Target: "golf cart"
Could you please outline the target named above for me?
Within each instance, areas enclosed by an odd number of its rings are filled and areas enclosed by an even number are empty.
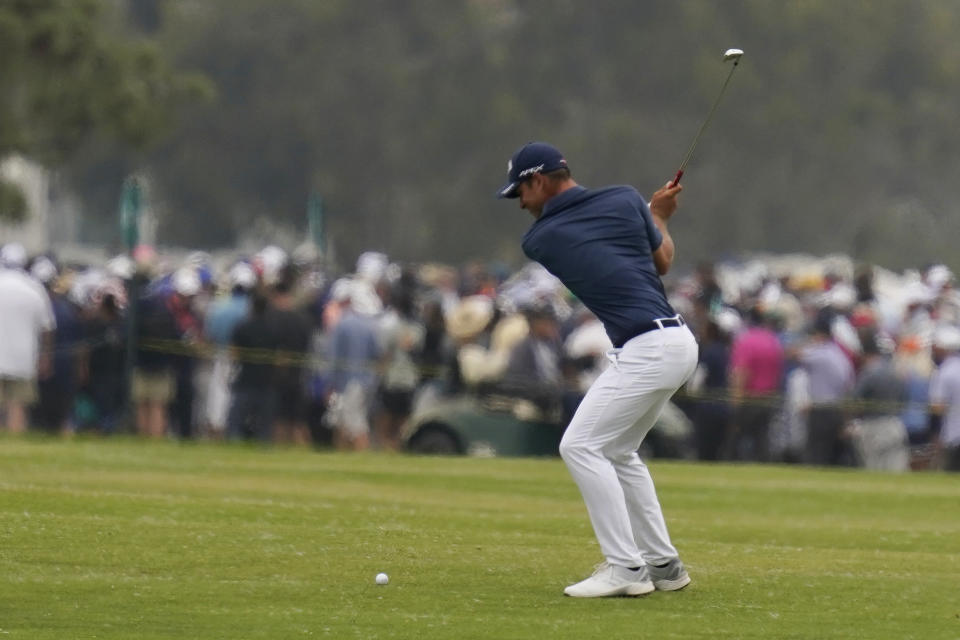
[[[566,425],[553,416],[544,417],[531,410],[530,406],[502,396],[477,396],[464,394],[440,400],[428,407],[415,412],[404,426],[402,434],[403,448],[409,452],[419,454],[490,456],[555,456]],[[690,445],[692,426],[688,418],[673,403],[669,403],[641,446],[640,451],[642,457],[687,458],[693,457]]]

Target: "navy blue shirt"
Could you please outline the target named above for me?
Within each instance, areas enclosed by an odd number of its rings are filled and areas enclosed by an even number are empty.
[[[525,254],[542,265],[553,274],[601,320],[614,346],[619,347],[645,329],[656,319],[677,315],[668,302],[652,256],[662,241],[662,236],[654,224],[648,205],[632,186],[615,186],[592,190],[578,186],[567,190],[547,201],[541,215],[524,235],[522,246]]]

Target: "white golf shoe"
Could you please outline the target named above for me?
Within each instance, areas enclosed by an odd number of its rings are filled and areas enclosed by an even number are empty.
[[[679,558],[674,558],[663,566],[659,567],[652,565],[648,565],[648,571],[654,585],[657,590],[666,591],[676,591],[682,589],[691,583],[691,579],[682,562]]]
[[[639,596],[648,594],[656,590],[649,576],[645,566],[637,570],[632,570],[626,567],[614,565],[605,562],[600,564],[589,578],[565,588],[564,593],[569,596],[583,598],[623,596]]]

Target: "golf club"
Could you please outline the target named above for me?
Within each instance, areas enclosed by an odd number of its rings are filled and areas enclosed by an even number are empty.
[[[733,64],[725,81],[705,120],[698,131],[681,164],[674,178],[670,184],[670,187],[675,187],[679,182],[701,136],[707,127],[717,107],[744,52],[740,49],[731,48],[724,53],[723,62],[733,60]]]

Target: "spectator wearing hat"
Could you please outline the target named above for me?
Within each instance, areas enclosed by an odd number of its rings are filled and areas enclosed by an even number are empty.
[[[27,408],[37,399],[37,380],[48,376],[52,368],[53,333],[56,327],[54,312],[49,298],[43,288],[22,270],[26,263],[26,253],[20,245],[8,244],[0,252],[0,345],[0,408],[5,414],[5,423],[0,423],[3,428],[12,433],[23,433],[27,427]]]
[[[450,377],[449,368],[454,359],[453,355],[455,348],[452,340],[447,332],[441,299],[437,296],[429,295],[425,298],[420,314],[424,328],[423,343],[416,360],[421,376],[418,388],[415,393],[411,410],[415,413],[420,407],[430,406],[439,397],[448,391],[447,384]]]
[[[695,270],[694,279],[696,288],[693,297],[693,312],[691,316],[691,327],[698,336],[706,333],[706,324],[723,308],[723,292],[717,280],[714,263],[705,261],[698,264]]]
[[[937,367],[932,377],[930,387],[930,404],[931,434],[945,470],[955,472],[960,471],[960,353],[960,329],[951,325],[937,327],[934,333],[933,350],[933,357]]]
[[[306,421],[307,382],[304,374],[307,355],[310,350],[313,328],[309,317],[296,306],[294,296],[297,274],[293,265],[286,265],[281,271],[273,290],[271,302],[272,309],[268,312],[276,340],[275,345],[276,353],[273,383],[276,400],[273,427],[273,441],[280,444],[309,445],[310,434]]]
[[[529,328],[527,336],[513,347],[503,379],[498,386],[510,396],[530,402],[537,410],[536,415],[541,418],[555,415],[560,408],[564,390],[563,369],[563,353],[558,320],[549,305],[541,304],[527,308],[524,312]]]
[[[723,322],[720,317],[709,317],[705,322],[703,334],[700,339],[699,362],[697,371],[690,385],[695,385],[697,398],[693,411],[697,455],[699,460],[716,461],[722,459],[724,447],[729,440],[730,418],[730,409],[727,399],[729,391],[729,369],[732,328]]]
[[[200,280],[192,270],[183,267],[175,273],[171,281],[173,292],[156,291],[147,295],[140,302],[137,320],[137,346],[136,360],[131,382],[131,399],[135,406],[137,430],[141,436],[160,439],[166,435],[168,424],[168,409],[178,394],[177,375],[183,376],[184,360],[188,360],[186,352],[189,343],[197,338],[197,322],[190,313],[190,300],[200,290]],[[181,392],[179,400],[182,404],[185,400]],[[178,412],[181,421],[185,412]],[[189,428],[189,422],[180,429]]]
[[[332,415],[327,415],[328,406],[333,395],[330,385],[331,373],[327,360],[329,356],[329,343],[334,330],[340,320],[350,307],[351,277],[343,277],[333,281],[319,297],[315,304],[319,307],[315,311],[319,331],[314,332],[311,348],[311,363],[309,376],[308,425],[311,432],[311,441],[318,446],[333,446],[335,426]]]
[[[77,391],[80,353],[84,336],[79,309],[67,296],[55,290],[54,285],[58,274],[56,266],[48,257],[40,256],[34,260],[30,268],[31,275],[43,286],[52,306],[56,324],[54,333],[50,375],[38,381],[38,401],[32,412],[33,424],[46,432],[67,434],[73,431],[72,416]]]
[[[901,336],[898,342],[893,361],[898,374],[905,382],[907,397],[900,415],[907,431],[909,442],[916,453],[923,453],[931,444],[929,430],[929,386],[933,365],[930,353],[917,336]],[[923,466],[923,456],[915,457],[914,462]]]
[[[183,438],[193,438],[196,418],[194,410],[196,400],[199,394],[195,381],[200,362],[197,356],[196,350],[202,337],[202,301],[205,297],[203,281],[200,271],[193,264],[179,268],[174,274],[173,281],[174,293],[167,298],[167,305],[173,315],[181,340],[181,344],[174,355],[175,391],[170,410],[178,435]],[[202,399],[198,404],[202,406]]]
[[[528,337],[530,329],[527,314],[518,312],[504,313],[497,310],[492,312],[491,320],[484,328],[461,344],[457,352],[456,365],[453,370],[459,372],[461,381],[465,390],[484,392],[492,389],[505,378],[512,356],[518,344]],[[454,323],[454,330],[461,336]]]
[[[882,350],[880,338],[874,333],[866,333],[862,338],[863,355],[860,372],[853,394],[858,418],[851,429],[852,440],[860,462],[868,469],[892,471],[905,471],[909,469],[909,451],[906,429],[899,414],[902,407],[907,398],[907,390],[905,382],[897,372],[889,355]]]
[[[960,321],[960,297],[954,287],[955,277],[951,270],[943,264],[936,264],[929,267],[924,275],[924,281],[930,293],[932,313],[936,321],[940,323],[947,323],[955,325]]]
[[[330,392],[326,419],[333,429],[333,439],[336,449],[366,450],[370,443],[369,413],[378,378],[376,368],[382,356],[378,338],[375,316],[379,311],[379,299],[370,284],[363,280],[355,279],[343,293],[349,302],[329,337],[327,348],[331,366],[330,379]]]
[[[84,330],[87,346],[82,355],[80,370],[81,393],[89,402],[92,410],[84,420],[78,420],[78,429],[94,428],[103,433],[110,434],[116,430],[127,396],[126,366],[127,360],[127,322],[124,312],[126,300],[123,284],[115,280],[107,280],[96,288],[92,299],[84,314]]]
[[[818,314],[813,324],[810,342],[798,351],[798,360],[808,373],[810,407],[808,415],[808,430],[804,462],[820,465],[853,464],[854,460],[849,444],[844,438],[845,414],[843,404],[854,385],[854,370],[849,358],[833,339],[832,334],[833,311],[823,308]]]
[[[225,437],[230,401],[230,376],[234,366],[229,347],[234,330],[248,315],[250,307],[250,293],[256,284],[256,274],[248,264],[239,261],[228,272],[229,294],[215,300],[209,307],[204,323],[204,336],[213,345],[215,352],[207,393],[206,420],[212,436],[216,438]]]
[[[251,294],[249,314],[237,324],[231,335],[231,351],[230,358],[236,365],[236,374],[231,385],[230,404],[227,420],[227,437],[231,439],[251,439],[266,443],[271,442],[276,398],[273,382],[273,351],[276,345],[276,328],[269,314],[269,300],[263,292],[255,291]]]
[[[491,334],[490,332],[496,320],[496,310],[492,300],[488,296],[474,295],[463,298],[445,317],[445,325],[447,333],[454,343],[449,352],[450,356],[446,393],[455,394],[489,379],[487,368]]]
[[[771,430],[771,453],[774,460],[787,463],[800,463],[803,459],[807,442],[810,402],[809,385],[809,373],[792,358],[785,358],[784,392],[780,410],[775,417]],[[793,348],[792,343],[799,340],[799,336],[790,336],[785,343],[785,351],[791,352]]]
[[[416,318],[414,291],[415,282],[406,271],[389,295],[390,306],[381,323],[381,338],[384,357],[384,371],[379,392],[379,409],[375,421],[375,434],[379,446],[396,451],[400,445],[400,428],[411,412],[414,393],[420,381],[420,372],[416,362],[424,341],[425,331],[424,325]]]
[[[932,332],[935,323],[932,314],[932,307],[934,296],[926,285],[919,281],[912,281],[905,285],[903,293],[903,301],[904,309],[900,332],[905,335],[926,336]]]

